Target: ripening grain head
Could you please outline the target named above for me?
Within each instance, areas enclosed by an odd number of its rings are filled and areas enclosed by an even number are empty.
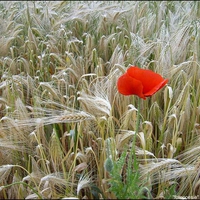
[[[0,2],[0,46],[0,75],[1,79],[0,88],[0,149],[2,178],[0,184],[5,186],[11,183],[16,184],[6,188],[2,186],[0,194],[0,198],[39,198],[38,194],[45,198],[59,198],[77,196],[81,198],[110,198],[115,195],[109,191],[110,171],[114,162],[119,159],[124,148],[132,146],[131,140],[135,134],[135,128],[138,111],[137,97],[133,95],[128,97],[118,93],[116,86],[118,78],[132,65],[136,65],[144,69],[150,69],[169,80],[167,86],[147,100],[141,102],[139,133],[136,139],[136,155],[140,163],[139,168],[142,180],[149,178],[147,185],[150,191],[155,194],[155,198],[166,194],[171,183],[178,182],[179,186],[176,192],[185,196],[196,195],[199,191],[199,167],[198,154],[200,110],[199,112],[200,92],[199,47],[200,41],[199,30],[200,2],[179,2],[173,1],[155,2],[121,1],[115,2],[107,1],[95,1],[31,2]],[[16,169],[11,178],[12,166],[18,163],[21,168]],[[15,183],[22,181],[28,185]]]

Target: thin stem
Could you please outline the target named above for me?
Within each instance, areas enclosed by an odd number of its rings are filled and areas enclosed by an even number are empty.
[[[131,152],[135,154],[135,148],[136,138],[139,131],[140,119],[140,108],[141,100],[142,99],[138,98],[138,108],[136,122],[135,133],[133,139]]]
[[[128,162],[128,173],[132,173],[132,169],[131,171],[132,167],[131,168],[133,162],[135,169],[137,166],[135,165],[137,165],[136,161],[135,163],[136,159],[135,146],[136,142],[136,138],[139,131],[140,117],[140,104],[141,102],[139,97],[138,100],[138,109],[136,121],[135,133],[133,137],[132,145],[130,155]]]
[[[138,109],[137,118],[135,131],[135,135],[138,134],[139,130],[140,120],[140,108],[141,100],[142,99],[138,98]]]
[[[41,195],[32,187],[24,182],[20,181],[21,182],[14,182],[14,183],[3,186],[2,185],[0,189],[7,188],[14,185],[20,185],[21,184],[28,187],[36,194],[38,194],[36,195],[40,198],[38,199],[43,199]]]

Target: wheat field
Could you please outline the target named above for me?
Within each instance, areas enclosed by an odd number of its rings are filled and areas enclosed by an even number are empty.
[[[0,96],[0,199],[134,199],[138,198],[149,199],[198,199],[200,191],[200,77],[200,2],[196,1],[26,1],[0,1],[0,8]],[[131,64],[160,74],[169,81],[165,87],[151,97],[141,101],[141,108],[138,112],[138,96],[123,96],[117,90],[116,83],[118,79]],[[138,115],[140,117],[138,135],[135,130]],[[135,137],[135,153],[131,155],[132,142]],[[134,160],[128,159],[134,155]]]

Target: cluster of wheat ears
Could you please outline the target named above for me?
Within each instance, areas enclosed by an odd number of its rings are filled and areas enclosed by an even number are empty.
[[[144,187],[143,194],[145,198],[197,198],[200,193],[200,81],[200,2],[176,1],[73,1],[32,1],[4,2],[0,1],[0,8],[0,146],[0,198],[9,199],[54,199],[59,198],[104,199],[120,198],[120,194],[130,194],[129,198],[138,196],[133,186]],[[141,110],[138,114],[137,96],[123,96],[117,91],[116,83],[120,75],[124,73],[130,65],[135,65],[145,69],[150,69],[168,79],[168,84],[153,96],[141,101]],[[139,113],[141,118],[135,142],[136,147],[135,152],[138,167],[132,170],[132,174],[137,173],[139,179],[130,181],[126,160],[129,154],[135,132],[136,117]],[[120,159],[126,151],[124,162]]]

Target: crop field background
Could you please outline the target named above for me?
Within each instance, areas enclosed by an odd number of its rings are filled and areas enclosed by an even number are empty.
[[[65,199],[69,198],[86,199],[141,199],[196,198],[200,197],[200,65],[200,1],[26,1],[0,1],[0,8],[0,190],[0,199]],[[131,65],[151,70],[162,75],[168,81],[167,85],[158,92],[145,100],[141,99],[140,113],[138,111],[138,96],[124,96],[118,92],[116,84],[118,79]],[[138,114],[141,118],[137,135],[135,130]],[[134,154],[131,150],[134,143]]]

